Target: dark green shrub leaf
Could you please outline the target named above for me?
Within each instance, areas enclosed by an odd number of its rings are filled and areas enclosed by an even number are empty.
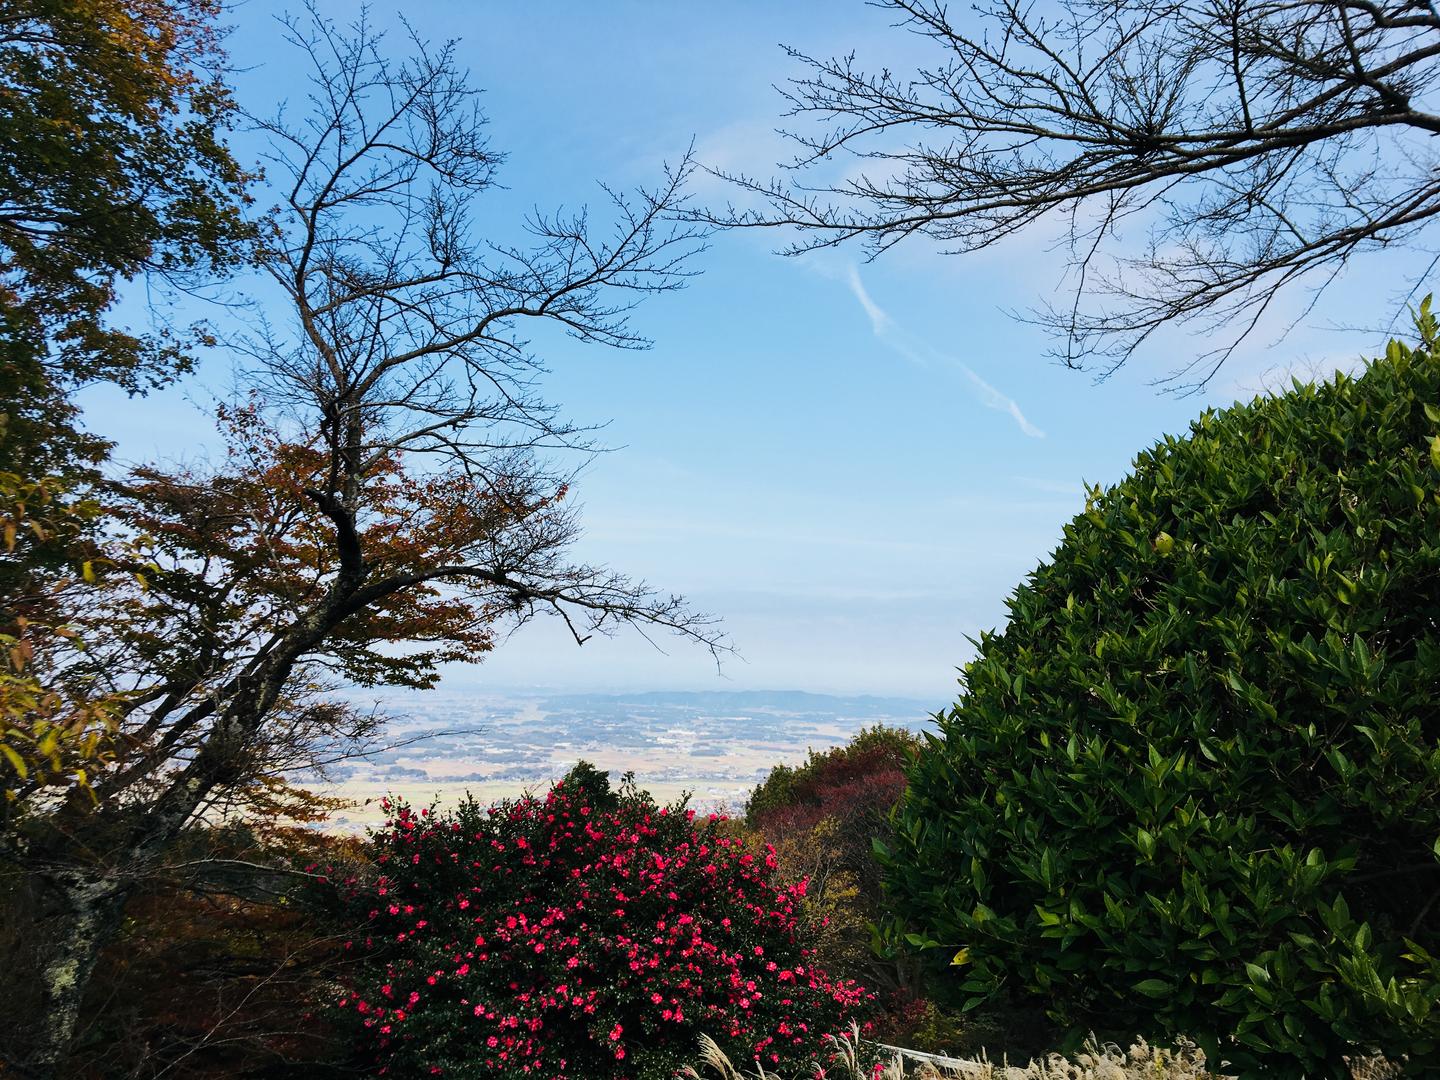
[[[890,903],[903,930],[938,944],[934,978],[965,1005],[1021,986],[1074,1032],[1121,1038],[1189,1035],[1244,1077],[1340,1077],[1347,1056],[1374,1051],[1433,1062],[1440,1038],[1440,780],[1440,501],[1430,469],[1440,469],[1440,403],[1440,381],[1440,363],[1428,339],[1413,350],[1397,342],[1363,372],[1200,415],[1185,437],[1169,437],[1137,456],[1132,474],[1110,490],[1093,488],[1053,556],[1014,591],[1004,632],[983,633],[962,678],[962,695],[913,765],[887,857]],[[962,949],[970,961],[961,971],[944,963]]]

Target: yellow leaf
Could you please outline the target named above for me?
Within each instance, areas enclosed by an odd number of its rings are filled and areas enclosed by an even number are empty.
[[[28,768],[22,757],[12,748],[4,743],[0,743],[0,754],[3,754],[10,762],[15,770],[19,775],[22,780],[28,778]]]

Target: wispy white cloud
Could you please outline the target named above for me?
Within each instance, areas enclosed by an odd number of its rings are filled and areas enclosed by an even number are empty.
[[[983,379],[972,369],[957,360],[957,365],[978,389],[982,400],[988,407],[1008,413],[1015,421],[1023,433],[1034,438],[1044,438],[1046,434],[1027,419],[1014,399],[1004,394]]]
[[[847,266],[845,279],[852,293],[868,317],[875,337],[897,354],[922,368],[937,367],[956,371],[963,375],[973,387],[980,402],[987,407],[1009,414],[1024,434],[1033,438],[1045,438],[1045,433],[1027,419],[1016,401],[985,380],[967,364],[955,357],[936,350],[896,324],[889,314],[875,302],[866,289],[857,267],[852,263]]]
[[[865,288],[856,266],[852,263],[848,268],[848,283],[852,292],[870,319],[874,333],[881,337],[892,330],[893,325],[887,313],[874,302]]]

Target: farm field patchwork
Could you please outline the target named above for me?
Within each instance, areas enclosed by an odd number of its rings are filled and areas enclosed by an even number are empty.
[[[637,783],[664,804],[689,793],[697,809],[737,808],[777,762],[798,763],[810,748],[821,750],[843,743],[862,727],[881,723],[921,730],[933,705],[920,700],[863,696],[847,697],[796,692],[659,692],[628,694],[564,694],[439,691],[365,701],[391,718],[385,741],[391,747],[335,770],[329,790],[358,804],[334,817],[337,829],[356,829],[381,820],[380,797],[390,793],[417,805],[452,805],[469,792],[485,803],[546,787],[582,758],[618,777],[633,769]]]

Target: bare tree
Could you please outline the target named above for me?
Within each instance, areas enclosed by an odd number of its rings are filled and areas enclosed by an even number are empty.
[[[810,70],[785,89],[789,113],[817,124],[789,134],[801,146],[789,177],[773,181],[729,177],[765,200],[766,210],[709,214],[711,220],[800,229],[790,252],[860,241],[872,256],[917,233],[961,254],[983,249],[1018,231],[1054,225],[1068,238],[1069,270],[1062,301],[1040,307],[1034,318],[1056,332],[1061,362],[1110,374],[1167,324],[1219,335],[1170,378],[1192,386],[1206,382],[1289,286],[1309,296],[1307,311],[1357,254],[1406,246],[1435,255],[1426,229],[1440,209],[1440,162],[1430,141],[1440,127],[1430,96],[1440,79],[1440,11],[1427,0],[987,0],[962,25],[939,0],[876,0],[937,50],[934,64],[909,76],[865,72],[852,55],[825,60],[788,50]],[[809,182],[834,155],[859,158],[858,174],[836,182]],[[1414,293],[1434,263],[1403,284]]]
[[[90,649],[50,658],[72,685],[103,689],[116,717],[107,763],[85,788],[20,790],[25,819],[11,832],[9,857],[44,885],[40,972],[45,1022],[27,1063],[40,1076],[58,1071],[79,1018],[86,980],[135,883],[157,875],[181,833],[231,799],[288,771],[319,767],[343,747],[374,736],[373,724],[316,692],[336,682],[430,686],[442,661],[477,658],[493,645],[495,628],[547,612],[562,618],[578,642],[623,625],[672,631],[718,654],[726,646],[710,620],[626,577],[566,557],[577,530],[562,454],[588,450],[586,434],[538,395],[542,363],[527,346],[523,326],[551,324],[580,340],[625,349],[645,346],[627,320],[640,298],[681,287],[704,231],[681,223],[688,159],[651,192],[607,192],[611,223],[598,226],[585,215],[531,217],[523,244],[486,243],[475,236],[471,216],[501,160],[484,139],[484,120],[451,43],[437,48],[413,37],[409,60],[388,60],[365,16],[343,29],[313,14],[286,24],[290,41],[312,62],[312,88],[304,115],[257,122],[271,149],[265,170],[281,199],[270,220],[263,264],[284,302],[236,341],[255,388],[249,399],[224,412],[230,452],[217,466],[178,472],[144,468],[107,492],[114,547],[71,587],[71,624]]]

